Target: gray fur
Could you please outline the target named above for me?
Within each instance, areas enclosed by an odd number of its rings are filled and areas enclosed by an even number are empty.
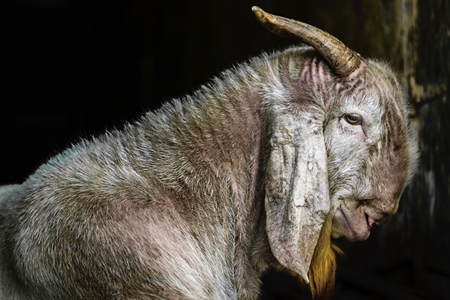
[[[407,107],[395,77],[387,66],[367,59],[353,75],[343,78],[336,76],[316,52],[308,47],[294,47],[271,55],[264,55],[226,71],[192,95],[171,101],[155,112],[149,112],[138,121],[124,128],[78,144],[51,159],[20,185],[1,193],[0,212],[0,299],[257,299],[259,292],[261,274],[270,267],[285,268],[298,273],[307,281],[306,274],[322,222],[329,213],[336,215],[333,221],[333,236],[360,239],[368,236],[368,216],[378,223],[397,209],[399,198],[412,172],[416,155],[415,142],[408,129]],[[344,114],[356,112],[363,116],[365,124],[358,127],[345,123]]]

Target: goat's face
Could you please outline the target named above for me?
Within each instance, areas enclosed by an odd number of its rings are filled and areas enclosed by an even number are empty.
[[[386,217],[395,213],[404,187],[410,176],[415,151],[414,146],[409,144],[412,139],[408,127],[407,112],[401,91],[394,75],[380,64],[365,60],[351,78],[344,79],[335,85],[335,95],[326,118],[325,141],[327,150],[331,208],[334,213],[332,229],[333,238],[345,237],[350,240],[364,240],[369,236],[370,230],[384,221]]]
[[[408,110],[398,82],[389,67],[375,61],[366,60],[329,34],[304,23],[266,13],[255,6],[253,10],[258,19],[266,28],[279,35],[302,40],[314,48],[323,60],[318,59],[310,54],[299,58],[301,67],[299,88],[292,87],[290,97],[280,97],[281,93],[266,96],[270,101],[270,153],[266,167],[265,200],[267,234],[272,253],[282,266],[299,274],[310,286],[312,291],[329,290],[327,282],[332,282],[333,271],[329,271],[334,259],[331,238],[345,237],[351,240],[365,240],[369,235],[371,229],[397,210],[399,199],[412,172],[416,159],[415,140],[408,127]],[[328,279],[320,279],[324,273]]]

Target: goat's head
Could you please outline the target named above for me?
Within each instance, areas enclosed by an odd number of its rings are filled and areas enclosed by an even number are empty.
[[[271,31],[281,36],[299,39],[313,47],[323,59],[316,55],[307,62],[302,62],[299,74],[301,100],[292,98],[278,105],[271,122],[271,152],[267,167],[266,192],[267,234],[272,252],[281,265],[299,274],[311,287],[313,292],[320,293],[322,289],[330,289],[329,278],[334,278],[334,270],[326,271],[335,265],[331,238],[345,237],[350,240],[363,240],[368,237],[372,228],[382,223],[386,217],[396,212],[401,194],[413,171],[417,155],[416,144],[409,128],[408,109],[398,82],[393,72],[384,64],[364,58],[327,33],[304,23],[268,14],[254,6],[253,11],[260,22]]]

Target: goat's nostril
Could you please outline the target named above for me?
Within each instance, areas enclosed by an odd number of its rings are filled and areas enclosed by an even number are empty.
[[[372,229],[378,226],[378,222],[373,219],[366,213],[365,215],[368,227],[371,229]]]
[[[370,218],[368,214],[366,212],[365,216],[367,224],[369,228],[371,227],[370,220]]]

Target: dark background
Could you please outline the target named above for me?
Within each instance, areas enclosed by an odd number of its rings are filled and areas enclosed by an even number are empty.
[[[390,1],[368,0],[293,0],[171,1],[138,0],[134,1],[6,0],[0,6],[0,88],[0,184],[21,182],[47,159],[81,138],[99,134],[106,129],[119,128],[127,121],[132,121],[147,110],[157,108],[163,102],[190,92],[222,70],[261,53],[283,48],[293,43],[271,35],[255,21],[250,8],[255,4],[270,12],[306,22],[326,30],[363,55],[387,60],[397,69],[412,105],[413,122],[419,136],[422,155],[418,174],[405,194],[398,214],[376,231],[368,241],[355,244],[342,243],[346,254],[340,261],[335,299],[450,299],[450,141],[449,74],[450,0],[394,0]],[[283,274],[271,273],[265,277],[264,299],[299,299],[303,293],[295,281]]]

